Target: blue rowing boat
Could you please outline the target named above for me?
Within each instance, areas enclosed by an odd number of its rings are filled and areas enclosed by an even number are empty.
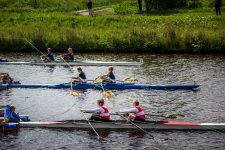
[[[5,84],[0,85],[0,89],[15,88],[45,88],[58,89],[62,89],[71,88],[79,90],[92,89],[102,89],[102,88],[110,90],[116,89],[117,90],[136,89],[144,89],[163,90],[194,90],[199,88],[201,86],[195,83],[191,84],[147,84],[129,83],[86,83],[74,83],[71,85],[70,83],[54,84],[27,84],[13,83],[11,84]]]

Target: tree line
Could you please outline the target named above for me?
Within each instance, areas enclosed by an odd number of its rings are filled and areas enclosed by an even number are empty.
[[[145,6],[147,11],[148,11],[156,9],[156,10],[163,9],[174,9],[178,8],[189,7],[196,8],[202,5],[202,2],[199,0],[144,0],[145,2]]]

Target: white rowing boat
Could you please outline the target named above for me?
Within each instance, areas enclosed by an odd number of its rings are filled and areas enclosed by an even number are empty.
[[[15,62],[5,61],[1,62],[0,60],[0,65],[33,65],[44,66],[42,65],[47,66],[139,66],[143,64],[143,59],[139,59],[141,60],[138,62],[113,62],[97,61],[82,61],[66,62],[44,62],[46,63],[40,62]]]

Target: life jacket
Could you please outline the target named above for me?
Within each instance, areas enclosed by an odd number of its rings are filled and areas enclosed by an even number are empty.
[[[104,110],[104,113],[98,112],[98,114],[102,117],[100,118],[104,119],[102,118],[110,120],[110,115],[108,109],[109,108],[107,108],[103,106],[104,107],[100,107]]]
[[[142,111],[142,107],[138,106],[136,107],[138,110],[137,114],[136,112],[136,117],[137,117],[141,119],[145,119],[145,115],[143,109]]]

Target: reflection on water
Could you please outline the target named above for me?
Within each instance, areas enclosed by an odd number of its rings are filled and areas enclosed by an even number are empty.
[[[139,99],[146,113],[163,115],[176,114],[185,114],[184,118],[178,120],[205,122],[225,122],[225,114],[224,110],[225,102],[225,67],[225,56],[201,55],[165,55],[133,54],[128,55],[120,54],[78,54],[76,59],[85,60],[118,61],[137,61],[137,58],[143,58],[145,64],[139,67],[118,67],[114,66],[117,79],[121,80],[129,76],[137,78],[140,83],[191,83],[195,81],[202,86],[198,92],[188,91],[181,91],[127,90],[122,91],[112,90],[116,96],[105,102],[111,112],[117,111],[124,108],[129,108],[133,99]],[[96,136],[90,131],[51,129],[40,129],[21,129],[18,134],[11,134],[0,137],[0,149],[101,149],[217,149],[221,149],[225,146],[224,141],[224,133],[220,132],[204,131],[191,131],[187,132],[181,131],[153,131],[149,132],[156,138],[152,141],[147,135],[133,132],[119,132],[113,131],[99,133],[105,139],[101,141],[96,140]],[[0,91],[0,104],[14,104],[20,114],[28,114],[33,121],[44,120],[62,120],[81,119],[82,117],[79,111],[80,108],[91,108],[96,107],[96,100],[102,97],[102,91],[89,89],[90,90],[79,91],[81,97],[73,97],[70,95],[71,89],[21,89],[19,88]],[[75,66],[70,72],[67,67],[59,67],[29,66],[23,65],[19,66],[13,65],[0,65],[0,72],[9,72],[14,78],[22,83],[34,84],[37,83],[62,83],[69,82],[71,77],[77,74]],[[0,54],[1,57],[17,61],[39,61],[39,54],[20,54]],[[87,66],[83,68],[88,78],[93,79],[99,75],[107,72],[107,67],[103,66]],[[157,120],[160,118],[151,118]],[[114,116],[111,118],[118,118]]]

